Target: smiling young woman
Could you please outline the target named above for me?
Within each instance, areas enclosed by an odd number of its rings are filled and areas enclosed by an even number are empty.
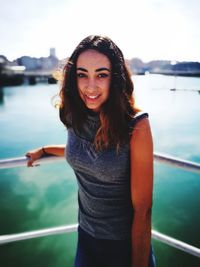
[[[101,36],[87,36],[76,48],[69,59],[64,69],[64,77],[60,93],[61,98],[60,117],[68,132],[67,145],[51,145],[28,152],[29,160],[28,165],[32,166],[33,162],[45,153],[61,156],[65,155],[68,162],[74,170],[78,184],[78,199],[79,207],[78,222],[79,222],[77,250],[74,267],[155,267],[154,257],[151,248],[151,215],[153,184],[153,145],[150,126],[148,119],[148,114],[140,111],[135,107],[133,95],[133,83],[122,53],[118,47],[110,38]]]

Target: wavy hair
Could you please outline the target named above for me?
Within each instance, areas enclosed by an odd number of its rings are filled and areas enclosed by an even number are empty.
[[[97,149],[102,149],[112,145],[116,146],[118,148],[129,141],[130,130],[128,121],[134,116],[137,111],[134,105],[134,99],[133,94],[134,88],[129,70],[125,62],[123,54],[119,48],[110,38],[103,36],[91,35],[82,40],[76,48],[68,60],[64,68],[64,73],[60,94],[61,99],[60,116],[61,120],[67,128],[72,127],[77,131],[81,131],[84,122],[87,115],[87,109],[79,94],[77,86],[76,66],[78,57],[84,51],[91,49],[95,50],[105,55],[109,60],[111,64],[111,79],[109,96],[107,101],[102,105],[100,113],[100,126],[95,136],[94,143]]]

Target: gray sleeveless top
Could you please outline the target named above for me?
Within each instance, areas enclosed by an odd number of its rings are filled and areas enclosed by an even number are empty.
[[[130,148],[129,144],[125,145],[117,152],[115,147],[110,146],[110,147],[101,151],[96,150],[93,142],[96,132],[100,124],[98,113],[97,115],[88,115],[88,116],[81,133],[76,133],[73,128],[68,128],[68,138],[66,152],[66,159],[73,169],[77,178],[78,186],[78,193],[79,213],[78,220],[80,227],[93,237],[103,239],[121,240],[130,238],[133,213],[130,190]],[[138,113],[130,123],[130,129],[133,129],[136,122],[141,119],[149,115],[146,113]]]

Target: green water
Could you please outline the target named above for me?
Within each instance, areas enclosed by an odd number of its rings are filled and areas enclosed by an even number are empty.
[[[73,172],[66,162],[43,165],[36,168],[28,168],[22,167],[0,170],[0,235],[9,234],[68,224],[77,223],[77,186]],[[183,91],[173,92],[167,89],[174,87],[175,81],[174,77],[158,75],[150,75],[146,76],[136,76],[134,80],[137,99],[141,106],[149,112],[154,140],[155,151],[166,153],[189,160],[200,162],[200,94],[194,91]],[[0,90],[0,158],[6,158],[22,156],[30,149],[47,144],[56,144],[65,143],[67,135],[65,129],[58,119],[58,111],[51,106],[51,97],[58,92],[58,85],[39,84],[35,86],[7,87]],[[200,248],[200,179],[199,174],[192,173],[161,164],[155,163],[153,222],[154,229]],[[0,246],[0,267],[30,267],[34,266],[63,267],[72,267],[76,244],[76,233],[52,236],[17,242]],[[199,259],[157,241],[153,241],[158,266],[165,267],[189,266],[196,267],[200,264]],[[200,78],[176,78],[176,88],[189,89],[200,89]]]

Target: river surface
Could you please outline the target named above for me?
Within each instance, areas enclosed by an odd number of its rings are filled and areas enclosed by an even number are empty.
[[[31,168],[22,167],[0,170],[0,235],[22,232],[67,224],[77,223],[77,184],[72,170],[66,162],[50,164],[45,164],[39,167]],[[149,115],[154,141],[154,148],[156,152],[163,153],[200,163],[200,92],[200,78],[177,77],[158,75],[133,76],[137,102]],[[17,87],[10,87],[0,88],[0,159],[23,156],[30,149],[47,144],[59,144],[66,143],[67,133],[58,116],[58,110],[53,107],[50,99],[60,90],[58,85],[38,84],[34,86],[25,85]],[[200,175],[173,167],[155,162],[154,195],[152,224],[154,229],[200,248]],[[77,233],[71,233],[62,235],[52,236],[17,242],[0,246],[0,267],[6,267],[45,267],[72,267],[76,244]],[[176,249],[163,244],[157,241],[153,241],[154,250],[157,258],[158,267],[200,267],[200,260]],[[175,87],[176,91],[169,90]]]

